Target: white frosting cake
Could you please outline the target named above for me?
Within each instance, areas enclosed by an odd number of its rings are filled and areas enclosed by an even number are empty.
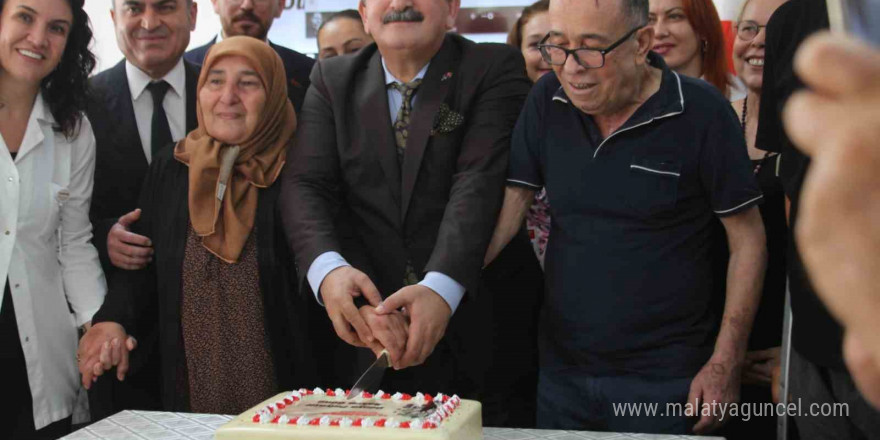
[[[325,391],[319,388],[313,390],[304,389],[277,395],[232,420],[217,431],[216,440],[247,439],[260,440],[264,439],[333,440],[387,439],[476,440],[482,437],[481,403],[439,394],[433,396],[419,393],[414,396],[398,393],[392,395],[381,391],[373,395],[365,392],[355,398],[347,399],[347,392],[340,389]]]

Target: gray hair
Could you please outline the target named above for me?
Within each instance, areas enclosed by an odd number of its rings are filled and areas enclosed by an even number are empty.
[[[630,24],[631,27],[639,26],[643,26],[648,23],[649,11],[649,0],[621,0],[624,16]]]

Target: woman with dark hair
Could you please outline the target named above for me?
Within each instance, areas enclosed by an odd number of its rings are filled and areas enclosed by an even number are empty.
[[[52,439],[68,433],[72,421],[83,421],[85,407],[75,359],[78,327],[87,326],[103,300],[106,288],[96,249],[91,244],[91,225],[88,216],[95,162],[95,146],[90,124],[84,116],[87,78],[96,63],[88,47],[92,37],[82,0],[0,0],[0,143],[0,176],[0,275],[5,285],[0,306],[0,361],[6,370],[3,398],[12,405],[0,413],[0,438]]]
[[[209,49],[196,87],[198,127],[171,148],[166,148],[152,162],[137,206],[143,211],[133,231],[152,238],[155,257],[144,269],[120,272],[110,278],[109,292],[90,329],[81,341],[83,384],[89,386],[94,376],[117,366],[117,377],[122,379],[127,369],[127,352],[135,348],[127,336],[138,336],[144,313],[158,323],[162,408],[206,413],[236,414],[285,389],[329,384],[317,376],[319,368],[325,375],[334,361],[321,356],[331,352],[336,340],[321,308],[309,295],[298,295],[296,268],[283,234],[279,205],[280,175],[296,126],[296,115],[287,95],[284,64],[272,48],[260,40],[243,36],[226,38]]]
[[[549,12],[549,0],[539,0],[524,9],[508,35],[507,44],[515,47],[521,51],[525,60],[527,74],[532,83],[536,82],[545,74],[552,72],[551,66],[545,62],[537,46],[550,30]],[[544,256],[549,236],[550,224],[550,209],[545,189],[536,194],[535,199],[526,216],[526,222],[528,233],[537,257],[542,267],[544,263]]]
[[[349,9],[334,13],[321,23],[316,33],[316,39],[318,47],[318,59],[324,59],[356,52],[373,41],[372,37],[366,33],[364,26],[358,11],[353,9]]]
[[[507,44],[521,50],[526,62],[527,73],[530,80],[534,83],[543,75],[552,71],[551,67],[543,59],[537,46],[550,30],[549,13],[549,0],[540,0],[523,9],[520,16],[510,31],[507,38]]]
[[[653,51],[662,56],[667,65],[673,70],[684,75],[703,79],[713,85],[727,97],[732,100],[742,99],[744,91],[740,82],[729,73],[727,55],[723,30],[718,13],[712,1],[708,0],[650,0],[649,23],[655,30]]]

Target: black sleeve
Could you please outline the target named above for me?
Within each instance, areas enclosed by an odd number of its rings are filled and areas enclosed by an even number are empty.
[[[501,45],[495,61],[485,74],[483,84],[473,98],[474,102],[469,108],[456,162],[456,168],[445,211],[431,256],[424,268],[425,272],[435,271],[446,275],[465,287],[470,296],[477,292],[484,255],[489,244],[501,207],[509,159],[511,132],[531,85],[525,73],[524,61],[520,52]]]
[[[301,112],[297,114],[298,126],[293,145],[288,149],[286,165],[282,170],[281,181],[280,209],[286,237],[295,257],[299,270],[300,285],[304,287],[309,269],[314,260],[327,251],[342,252],[333,220],[340,204],[342,179],[338,154],[334,111],[329,92],[324,80],[323,63],[317,63],[311,74],[311,85],[307,91]]]
[[[93,323],[104,322],[116,322],[123,326],[128,334],[139,338],[139,321],[143,322],[145,310],[156,310],[156,264],[154,260],[141,270],[132,270],[114,269],[108,277],[108,290],[101,308],[93,317]],[[143,183],[137,206],[142,210],[141,218],[131,226],[132,232],[153,238],[154,224],[159,222],[161,203],[159,196],[164,190],[158,186],[164,180],[162,175],[167,161],[163,158],[154,160]]]
[[[512,186],[519,186],[534,190],[540,190],[544,185],[544,179],[541,171],[540,152],[543,146],[540,127],[542,123],[543,93],[539,93],[540,85],[535,85],[529,95],[516,123],[512,136],[507,185]]]
[[[794,56],[801,43],[811,34],[828,26],[828,20],[824,2],[809,2],[800,1],[785,3],[779,7],[768,22],[767,29],[762,95],[756,141],[756,146],[762,150],[781,152],[779,176],[788,197],[796,205],[803,179],[809,166],[810,159],[793,145],[786,133],[781,118],[783,108],[788,98],[796,91],[805,87],[793,70]]]
[[[93,236],[92,241],[98,252],[102,268],[107,272],[112,269],[107,246],[107,239],[109,231],[118,219],[116,218],[98,218],[92,217],[91,221],[93,229]]]
[[[733,215],[761,202],[763,197],[754,175],[741,127],[731,106],[719,103],[719,109],[707,129],[703,141],[699,165],[701,182],[709,196],[711,208],[717,216],[722,217]]]
[[[775,152],[782,152],[783,145],[787,140],[781,121],[781,113],[783,101],[781,86],[782,79],[780,78],[784,64],[782,49],[782,41],[785,24],[789,9],[788,5],[783,5],[771,16],[766,28],[765,62],[763,72],[761,98],[756,141],[756,147],[763,150]]]

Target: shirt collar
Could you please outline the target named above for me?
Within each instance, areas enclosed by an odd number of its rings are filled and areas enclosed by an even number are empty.
[[[137,100],[141,95],[149,84],[154,81],[150,76],[126,60],[126,73],[132,98],[133,100]],[[171,87],[170,87],[179,97],[183,97],[185,93],[185,71],[183,63],[183,58],[181,57],[173,68],[161,79],[166,81]]]
[[[35,99],[33,108],[31,113],[33,118],[54,125],[55,121],[54,116],[53,116],[49,107],[45,105],[42,96],[42,91],[39,91]]]
[[[381,60],[385,76],[385,80],[386,86],[391,84],[396,83],[404,84],[404,82],[399,80],[389,71],[383,57]],[[423,79],[427,71],[430,64],[430,60],[415,76],[413,80],[419,79]]]
[[[660,89],[652,97],[648,99],[638,111],[643,114],[646,113],[650,117],[655,117],[667,115],[671,113],[679,113],[684,111],[684,98],[681,87],[681,82],[678,74],[668,68],[661,56],[653,52],[649,52],[647,56],[648,64],[662,70]],[[553,95],[552,101],[567,104],[571,103],[565,92],[561,85]]]

